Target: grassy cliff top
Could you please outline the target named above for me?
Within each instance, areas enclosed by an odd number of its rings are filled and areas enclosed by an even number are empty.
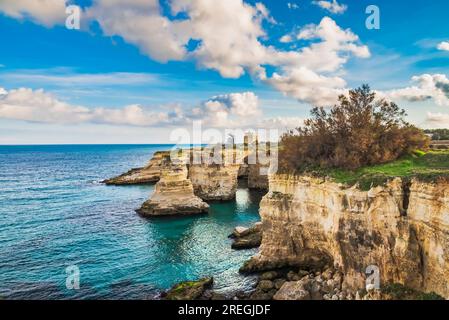
[[[422,181],[434,181],[439,178],[445,178],[449,177],[449,150],[436,150],[425,153],[419,150],[412,155],[406,156],[392,162],[378,165],[363,167],[353,171],[338,169],[332,169],[320,170],[315,173],[321,176],[327,176],[333,179],[337,182],[349,185],[354,185],[358,183],[361,189],[366,190],[373,186],[381,185],[394,177],[409,178],[416,178]]]

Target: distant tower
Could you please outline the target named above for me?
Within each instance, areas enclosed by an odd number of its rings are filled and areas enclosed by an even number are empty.
[[[228,134],[227,144],[230,145],[234,145],[235,143],[235,136],[232,134]]]
[[[244,145],[245,147],[258,142],[257,135],[255,133],[251,132],[246,132],[244,138]]]

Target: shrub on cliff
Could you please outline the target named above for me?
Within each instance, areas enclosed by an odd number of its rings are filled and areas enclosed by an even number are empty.
[[[342,168],[352,170],[364,166],[385,163],[396,159],[417,149],[427,149],[430,141],[423,131],[405,121],[405,111],[392,102],[388,102],[384,99],[376,99],[376,93],[370,90],[367,84],[361,87],[350,91],[348,96],[340,95],[338,104],[328,110],[321,107],[316,107],[312,109],[310,118],[305,121],[303,126],[287,133],[281,137],[279,154],[279,163],[281,171],[302,171],[312,168]]]

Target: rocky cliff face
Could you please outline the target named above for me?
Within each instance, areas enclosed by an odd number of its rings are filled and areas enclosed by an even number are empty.
[[[449,297],[449,185],[446,181],[431,184],[414,181],[406,183],[397,178],[386,185],[373,188],[368,191],[362,191],[356,188],[346,188],[333,182],[302,176],[274,175],[270,177],[270,190],[261,203],[260,212],[263,224],[263,237],[260,253],[246,264],[242,270],[249,271],[272,269],[287,266],[317,266],[332,263],[344,271],[345,277],[343,287],[357,289],[365,287],[366,268],[373,265],[379,267],[381,284],[396,282],[418,290],[435,292],[447,298]]]
[[[170,153],[163,151],[155,152],[152,158],[145,167],[133,169],[119,176],[104,181],[102,182],[108,185],[130,185],[152,183],[159,181],[162,169],[167,168],[170,164]]]
[[[235,198],[236,190],[237,190],[238,176],[240,165],[238,164],[222,165],[215,165],[213,164],[209,165],[203,164],[201,165],[191,165],[189,168],[189,178],[193,185],[195,195],[206,201],[215,200],[231,200]]]
[[[189,215],[194,214],[207,213],[209,208],[208,204],[204,202],[198,197],[194,195],[192,183],[187,177],[187,169],[185,165],[173,165],[169,168],[163,169],[161,173],[161,180],[156,184],[154,192],[150,199],[143,204],[141,208],[136,211],[143,216],[159,216],[182,215]]]
[[[108,179],[102,182],[109,185],[130,185],[152,183],[159,181],[161,175],[161,171],[170,167],[174,162],[187,164],[189,173],[188,176],[192,183],[194,188],[195,194],[204,200],[208,201],[213,200],[229,200],[234,199],[238,183],[238,178],[247,179],[249,188],[268,190],[268,177],[267,172],[270,165],[254,164],[248,164],[248,153],[253,152],[246,148],[225,149],[218,157],[221,162],[215,162],[215,158],[205,159],[213,150],[197,148],[179,150],[177,154],[169,151],[157,151],[146,166],[142,168],[132,169],[120,176]],[[198,163],[192,159],[199,159]],[[175,155],[175,159],[170,158]]]
[[[253,164],[249,164],[248,167],[248,186],[250,189],[267,190],[269,185],[268,179],[268,175],[269,165]]]

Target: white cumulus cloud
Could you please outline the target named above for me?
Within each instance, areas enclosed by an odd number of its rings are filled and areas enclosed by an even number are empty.
[[[422,75],[412,77],[412,81],[416,84],[415,85],[385,92],[385,96],[393,100],[398,99],[403,99],[411,102],[424,101],[432,99],[438,106],[449,106],[449,80],[445,74],[424,74]]]
[[[30,18],[37,23],[49,27],[65,22],[67,16],[65,11],[66,9],[66,0],[2,0],[0,3],[0,12],[2,12],[6,15],[18,19]]]
[[[214,127],[233,127],[249,125],[254,125],[257,120],[261,118],[262,112],[259,105],[258,97],[252,92],[245,92],[243,93],[234,93],[216,96],[202,103],[200,107],[194,108],[192,114],[204,120],[205,123]]]
[[[347,9],[347,5],[343,4],[339,4],[336,0],[329,1],[322,0],[318,1],[313,1],[312,3],[334,14],[340,14],[344,13]]]
[[[152,108],[134,104],[119,108],[89,107],[70,104],[41,89],[35,90],[28,88],[21,88],[8,91],[0,87],[0,118],[40,123],[61,124],[73,124],[88,123],[144,127],[157,127],[171,125],[182,126],[191,125],[193,121],[202,121],[206,127],[227,128],[290,128],[294,128],[301,124],[296,118],[277,118],[273,119],[265,118],[259,104],[259,99],[253,92],[233,93],[216,96],[205,101],[195,107],[184,109],[179,106],[165,106],[165,111],[156,111]]]
[[[449,41],[444,41],[440,43],[439,43],[437,47],[440,50],[445,51],[449,51]]]
[[[311,44],[295,50],[284,51],[263,42],[268,36],[263,28],[263,22],[276,23],[269,11],[261,2],[252,5],[241,0],[211,1],[201,0],[173,0],[168,3],[171,9],[170,16],[164,13],[158,0],[93,0],[92,6],[85,8],[84,14],[87,18],[98,22],[105,36],[120,36],[127,42],[136,46],[145,54],[160,62],[191,60],[195,61],[199,68],[216,70],[222,76],[228,78],[238,78],[247,73],[256,79],[272,85],[283,93],[305,102],[317,104],[332,104],[345,85],[345,81],[338,76],[350,57],[367,58],[370,54],[367,46],[359,44],[358,36],[351,31],[340,28],[335,21],[328,17],[323,18],[319,24],[306,26],[294,37],[298,40],[314,40]],[[26,11],[36,21],[42,18],[29,1],[20,1],[22,11]],[[52,11],[59,12],[59,6],[65,1],[43,0]],[[331,7],[333,11],[340,10],[343,6],[334,1]],[[3,6],[0,11],[9,12],[22,12]],[[289,42],[295,39],[291,36],[282,38],[280,42]],[[267,74],[267,65],[275,72]]]
[[[342,67],[348,60],[351,54],[357,57],[364,58],[370,57],[370,52],[367,46],[363,45],[358,45],[357,41],[359,40],[358,36],[348,29],[345,30],[339,27],[334,20],[328,17],[324,17],[318,25],[309,25],[299,31],[297,37],[300,41],[302,39],[313,40],[317,39],[322,41],[317,43],[313,43],[308,47],[302,49],[298,58],[304,66],[317,71],[334,71]]]
[[[120,109],[104,108],[89,108],[82,106],[73,105],[60,100],[51,94],[41,89],[37,90],[33,90],[29,88],[21,88],[8,91],[0,97],[0,118],[46,123],[58,123],[67,124],[91,122],[92,123],[99,123],[136,126],[149,126],[168,122],[168,117],[166,114],[149,111],[138,105],[131,105]]]
[[[343,94],[347,92],[345,80],[337,75],[342,69],[349,59],[351,55],[362,58],[367,58],[371,55],[367,46],[358,44],[359,38],[349,29],[345,30],[339,27],[334,20],[328,17],[324,17],[318,25],[312,24],[306,26],[297,32],[295,37],[299,40],[320,40],[306,47],[304,47],[297,52],[283,53],[277,55],[282,59],[280,72],[274,72],[271,78],[265,80],[285,94],[293,97],[301,101],[305,101],[320,106],[326,106],[334,104],[337,100],[338,95]]]
[[[190,28],[185,22],[173,22],[161,15],[161,10],[158,0],[132,0],[128,1],[112,0],[94,0],[94,5],[86,10],[86,15],[92,19],[98,21],[105,35],[110,36],[120,36],[127,42],[139,47],[141,51],[159,62],[166,62],[170,60],[183,60],[186,55],[186,51],[185,46],[189,38],[188,35]]]
[[[428,112],[426,116],[425,120],[423,124],[426,128],[438,129],[439,128],[448,128],[449,126],[449,114],[443,113],[438,113]]]

